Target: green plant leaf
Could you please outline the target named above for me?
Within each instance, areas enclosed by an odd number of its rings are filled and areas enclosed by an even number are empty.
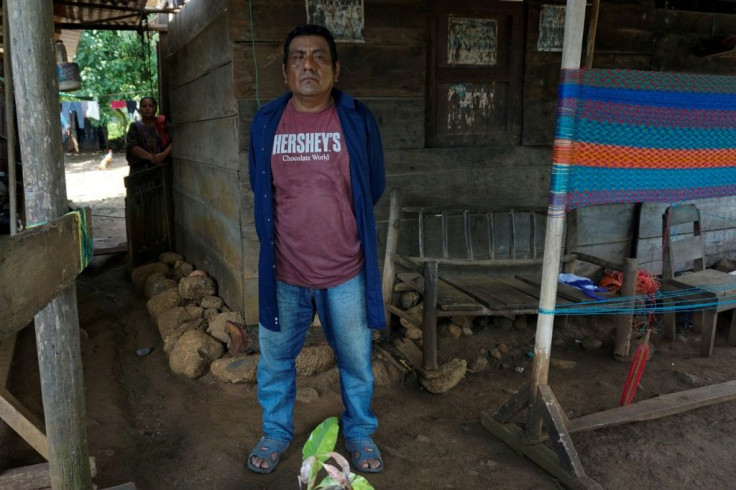
[[[326,454],[332,452],[336,444],[339,429],[339,425],[337,417],[329,417],[313,430],[303,448],[303,460],[311,456],[316,456],[321,463],[327,459]]]
[[[352,486],[352,490],[374,490],[374,488],[363,476],[350,473],[350,479]]]

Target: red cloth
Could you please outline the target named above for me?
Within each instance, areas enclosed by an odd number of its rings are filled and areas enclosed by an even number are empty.
[[[166,115],[158,115],[156,118],[156,127],[161,137],[161,142],[164,149],[168,146],[170,142],[170,138],[167,131]]]

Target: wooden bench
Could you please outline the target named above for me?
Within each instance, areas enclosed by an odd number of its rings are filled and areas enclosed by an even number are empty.
[[[468,316],[504,316],[512,318],[516,315],[538,313],[546,217],[546,209],[536,208],[525,209],[481,210],[460,206],[438,208],[426,207],[402,207],[400,190],[394,188],[391,193],[389,224],[383,275],[383,290],[388,325],[393,314],[422,329],[423,343],[423,370],[437,370],[437,317]],[[624,272],[623,296],[634,296],[636,282],[636,261],[628,258],[623,265],[576,252],[570,244],[571,251],[562,257],[563,271],[574,272],[576,261],[588,262],[597,266]],[[395,304],[394,293],[398,283],[401,289],[417,291],[423,298],[422,325],[416,325],[416,320]],[[633,314],[619,315],[615,353],[616,357],[628,357]],[[581,290],[559,283],[555,304],[561,306],[592,301]],[[575,242],[576,224],[568,225],[568,243]]]

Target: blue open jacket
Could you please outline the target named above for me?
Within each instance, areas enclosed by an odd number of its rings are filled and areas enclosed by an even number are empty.
[[[385,320],[380,277],[377,256],[377,235],[373,206],[378,202],[385,188],[385,177],[383,153],[379,131],[374,116],[364,104],[334,88],[332,94],[348,148],[354,212],[364,257],[364,271],[366,286],[367,321],[370,328],[385,328]],[[275,133],[283,112],[291,96],[290,92],[259,109],[251,124],[249,155],[249,178],[254,197],[254,213],[256,230],[260,243],[258,272],[259,276],[259,322],[266,329],[280,331],[276,287],[274,231],[274,209],[271,167],[271,154]]]

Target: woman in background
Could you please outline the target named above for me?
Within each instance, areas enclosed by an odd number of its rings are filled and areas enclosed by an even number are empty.
[[[152,97],[142,97],[139,102],[139,112],[141,119],[130,124],[126,137],[126,158],[130,167],[130,175],[146,169],[169,162],[172,145],[167,129],[166,117],[162,115],[156,117],[157,107],[156,100]]]

